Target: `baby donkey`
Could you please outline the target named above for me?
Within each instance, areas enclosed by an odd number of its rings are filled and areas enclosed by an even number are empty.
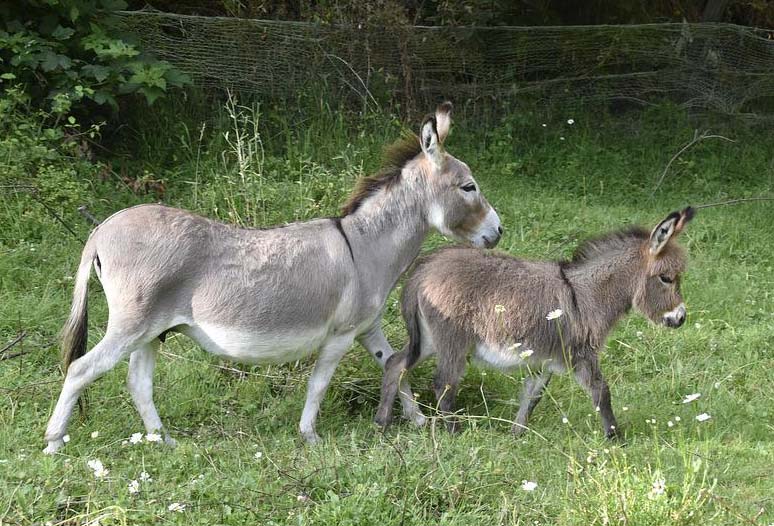
[[[570,261],[553,262],[520,260],[506,255],[459,247],[442,249],[420,260],[404,288],[402,299],[402,313],[408,329],[409,341],[403,351],[392,356],[386,364],[376,423],[384,427],[390,424],[393,403],[403,374],[429,355],[439,355],[434,387],[441,415],[453,413],[458,385],[465,371],[467,354],[471,353],[474,361],[505,371],[525,366],[529,368],[512,432],[518,434],[527,429],[528,418],[540,400],[552,374],[571,370],[580,384],[590,395],[601,416],[605,434],[609,437],[616,435],[616,422],[611,405],[610,391],[600,369],[597,354],[615,323],[633,307],[654,322],[676,329],[684,323],[686,312],[680,291],[680,276],[686,265],[685,252],[673,239],[694,216],[691,207],[671,213],[650,232],[639,228],[621,230],[581,244]],[[451,432],[457,429],[456,419],[447,417],[447,426]]]

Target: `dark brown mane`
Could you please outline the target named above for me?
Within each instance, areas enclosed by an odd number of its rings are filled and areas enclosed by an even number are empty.
[[[406,133],[404,136],[385,148],[381,167],[376,173],[360,179],[342,209],[342,215],[348,215],[354,213],[367,198],[383,187],[388,188],[399,181],[402,169],[406,164],[421,152],[421,148],[418,137],[412,133]]]
[[[577,248],[572,256],[571,263],[577,263],[593,259],[609,250],[623,247],[630,244],[633,241],[641,242],[647,240],[650,236],[650,232],[638,226],[634,226],[625,228],[621,230],[583,241]]]

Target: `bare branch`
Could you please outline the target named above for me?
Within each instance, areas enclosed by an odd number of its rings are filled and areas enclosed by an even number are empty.
[[[725,140],[729,142],[735,142],[735,141],[724,136],[710,134],[708,130],[701,133],[700,134],[698,128],[694,132],[694,138],[682,147],[669,161],[663,171],[652,193],[652,196],[657,191],[663,182],[671,165],[680,155],[693,146],[705,139],[716,138]]]
[[[745,202],[764,201],[774,201],[774,197],[766,197],[760,196],[758,197],[742,198],[726,201],[699,205],[692,207],[695,209],[700,209],[712,207],[729,205],[741,203]]]

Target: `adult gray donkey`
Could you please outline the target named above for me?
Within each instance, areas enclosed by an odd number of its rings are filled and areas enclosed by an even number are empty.
[[[320,440],[314,427],[319,407],[338,362],[357,339],[382,366],[393,352],[381,329],[381,316],[386,298],[399,277],[417,256],[430,229],[479,247],[496,245],[502,231],[498,216],[480,192],[468,166],[444,151],[443,143],[449,131],[451,104],[445,103],[423,121],[419,137],[411,135],[387,148],[382,170],[360,181],[339,217],[301,222],[267,230],[239,228],[161,205],[142,205],[118,212],[96,228],[85,245],[75,283],[73,306],[63,331],[63,351],[67,377],[45,433],[46,454],[60,449],[73,408],[83,389],[129,355],[128,388],[147,431],[162,433],[167,443],[175,444],[163,427],[152,398],[152,377],[159,343],[169,331],[183,333],[211,353],[237,361],[253,363],[295,361],[316,351],[320,353],[310,378],[299,430],[308,443]],[[87,354],[87,288],[92,265],[103,286],[109,309],[108,329],[100,342]],[[401,386],[404,415],[420,426],[425,420],[413,399],[408,383]]]

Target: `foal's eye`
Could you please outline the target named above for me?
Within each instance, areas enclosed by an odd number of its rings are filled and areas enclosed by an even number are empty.
[[[476,185],[472,183],[466,185],[461,187],[462,190],[466,192],[471,192],[476,190]]]
[[[674,280],[668,276],[666,275],[660,275],[659,278],[661,282],[665,284],[669,284],[673,283]]]

